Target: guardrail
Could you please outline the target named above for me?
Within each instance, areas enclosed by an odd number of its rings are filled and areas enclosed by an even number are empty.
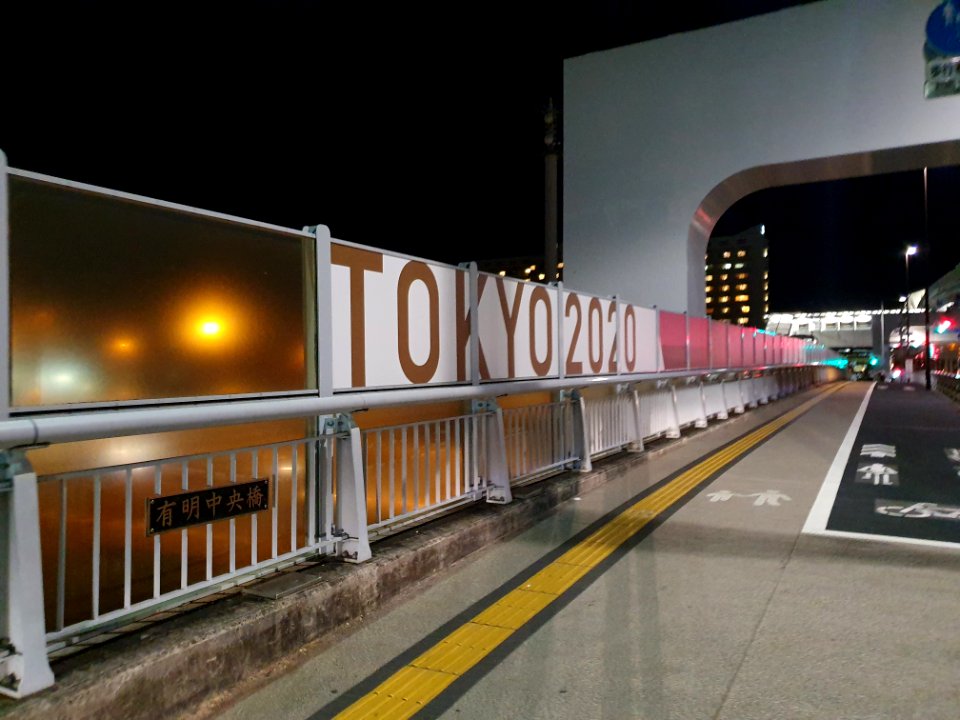
[[[572,466],[588,470],[592,459],[659,435],[676,436],[683,427],[775,395],[771,372],[828,362],[830,353],[811,343],[572,290],[481,273],[473,263],[457,267],[332,239],[324,226],[296,231],[0,167],[0,299],[12,298],[12,315],[0,313],[0,392],[0,539],[0,635],[13,650],[0,659],[0,692],[18,698],[52,684],[46,644],[65,643],[94,630],[322,552],[355,563],[370,558],[370,536],[388,534],[475,500],[510,503],[511,487]],[[318,431],[292,441],[115,465],[103,460],[36,478],[26,453],[45,445],[282,419],[306,418]],[[440,401],[470,403],[470,412],[435,420],[359,430],[351,412]],[[269,508],[248,507],[235,518],[204,517],[194,508],[231,505],[231,487],[272,488]],[[107,267],[150,269],[149,277],[125,271],[102,283],[88,281],[60,251],[67,246]],[[501,410],[493,398],[538,390],[563,394],[541,407]],[[147,512],[179,507],[184,525],[152,527]],[[619,387],[606,398],[579,390]],[[711,382],[728,377],[718,397]],[[736,384],[739,398],[732,403],[726,388]],[[56,590],[44,593],[44,574]],[[662,384],[648,393],[647,380]]]

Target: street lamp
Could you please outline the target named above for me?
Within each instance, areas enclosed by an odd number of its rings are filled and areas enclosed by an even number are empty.
[[[909,268],[909,258],[918,252],[918,245],[908,245],[905,249],[904,253],[905,263],[905,294],[900,297],[900,300],[903,304],[903,322],[901,326],[901,351],[903,355],[904,367],[904,376],[906,376],[906,360],[908,352],[910,333],[910,318],[908,300],[910,291]]]

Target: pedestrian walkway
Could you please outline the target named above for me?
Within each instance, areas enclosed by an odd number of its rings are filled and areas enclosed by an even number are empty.
[[[306,650],[295,663],[200,711],[225,718],[409,717],[491,718],[957,718],[960,661],[944,633],[960,613],[960,558],[953,547],[876,542],[802,533],[817,499],[828,496],[832,466],[855,466],[854,488],[902,488],[926,454],[905,450],[901,437],[877,432],[860,441],[856,424],[866,432],[873,426],[865,401],[872,386],[857,382],[804,395],[801,403],[775,403],[757,412],[754,428],[735,422],[693,439],[683,449],[638,464],[622,477],[567,503],[530,530],[459,565],[429,587],[416,589],[408,601],[365,622],[337,644]],[[871,394],[879,417],[928,418],[943,430],[936,442],[948,449],[960,447],[945,420],[957,414],[947,402],[926,395],[888,390]],[[941,505],[951,501],[921,493],[927,486],[911,485],[919,501]],[[896,475],[886,446],[896,446]],[[939,448],[949,471],[954,460]]]

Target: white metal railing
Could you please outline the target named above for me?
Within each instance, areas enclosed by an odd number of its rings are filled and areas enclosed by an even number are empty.
[[[591,456],[597,455],[621,448],[638,438],[631,436],[627,415],[629,408],[627,404],[633,397],[619,393],[612,396],[595,400],[588,400],[586,408],[587,412],[587,424],[589,435],[589,449]]]
[[[700,387],[699,383],[676,388],[678,424],[681,428],[690,425],[694,425],[704,422],[704,411]]]
[[[668,387],[640,394],[642,432],[643,438],[655,438],[671,432],[677,427],[675,409],[672,390]]]
[[[45,576],[54,595],[47,636],[48,642],[58,643],[202,591],[224,586],[317,551],[325,544],[321,523],[329,528],[335,515],[331,483],[318,484],[307,478],[327,476],[333,453],[330,437],[316,436],[292,441],[38,477],[41,506],[41,526],[44,540],[56,545],[53,553],[44,546]],[[147,497],[224,486],[263,476],[271,478],[269,510],[153,535],[146,534],[146,503]]]
[[[579,459],[574,446],[572,409],[568,400],[503,410],[507,461],[511,483],[518,484],[551,471],[560,469]]]
[[[485,420],[490,413],[478,413],[443,419],[362,430],[364,463],[366,471],[366,496],[368,524],[371,532],[394,529],[428,517],[457,504],[480,499],[486,487],[485,455],[486,443]]]
[[[727,406],[724,394],[725,388],[723,383],[711,383],[704,386],[704,401],[706,417],[724,417],[732,408]]]

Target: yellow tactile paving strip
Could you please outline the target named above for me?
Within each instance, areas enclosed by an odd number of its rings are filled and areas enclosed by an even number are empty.
[[[373,690],[336,716],[337,720],[369,718],[397,720],[412,717],[517,630],[532,619],[651,521],[685,496],[717,471],[733,463],[762,441],[804,413],[841,386],[835,386],[752,432],[684,472],[622,512],[604,525],[391,676]]]

